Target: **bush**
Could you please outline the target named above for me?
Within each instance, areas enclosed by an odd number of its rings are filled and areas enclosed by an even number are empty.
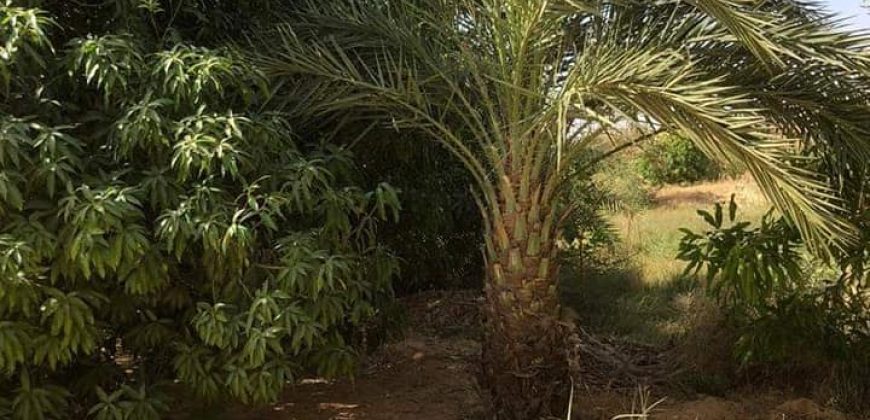
[[[720,177],[720,170],[718,165],[697,148],[690,140],[680,135],[667,133],[658,136],[643,148],[643,152],[638,157],[637,164],[641,174],[646,181],[653,184],[689,183],[713,179]]]
[[[768,214],[757,228],[751,229],[749,223],[735,221],[737,207],[732,197],[726,222],[723,206],[717,203],[713,212],[698,211],[711,228],[701,235],[685,229],[678,258],[688,261],[687,272],[696,273],[702,269],[706,269],[707,289],[723,308],[730,324],[738,332],[733,350],[744,367],[766,366],[781,370],[810,372],[816,382],[821,375],[827,375],[838,402],[847,408],[866,409],[870,390],[870,381],[854,372],[867,372],[870,366],[870,295],[865,285],[867,274],[838,270],[808,259],[799,250],[802,244],[796,230],[783,220]]]
[[[783,219],[774,217],[770,212],[762,218],[759,228],[751,229],[751,222],[740,222],[736,220],[737,206],[732,195],[727,212],[727,221],[723,206],[717,202],[712,213],[701,209],[697,212],[711,228],[701,236],[687,229],[681,229],[684,235],[680,243],[678,258],[689,262],[686,273],[695,273],[706,268],[707,289],[726,306],[736,308],[759,308],[780,294],[796,290],[801,286],[802,276],[800,265],[802,257],[798,250],[800,238],[796,231]]]
[[[356,165],[348,150],[322,142],[301,142],[286,117],[269,108],[268,83],[256,68],[208,33],[225,10],[191,0],[171,13],[120,1],[78,6],[71,2],[47,2],[52,12],[0,5],[0,35],[3,39],[0,141],[0,416],[18,419],[84,417],[138,419],[160,418],[169,403],[164,385],[176,381],[192,394],[209,399],[232,397],[247,403],[274,401],[285,383],[309,371],[331,376],[351,372],[355,355],[351,335],[378,314],[380,302],[388,299],[396,262],[375,238],[380,224],[398,216],[397,192],[387,184],[360,183]]]
[[[628,212],[637,211],[647,197],[645,191],[630,189],[626,192],[619,189],[626,186],[621,183],[606,182],[594,176],[602,171],[598,166],[589,167],[581,160],[576,166],[575,172],[572,176],[571,186],[563,205],[574,205],[575,209],[566,221],[563,233],[563,257],[568,263],[581,271],[599,270],[609,264],[615,252],[618,241],[618,233],[603,212],[610,208]]]

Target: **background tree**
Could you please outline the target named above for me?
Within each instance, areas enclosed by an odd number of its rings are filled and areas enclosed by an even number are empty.
[[[397,217],[397,192],[385,184],[364,182],[349,152],[311,133],[295,133],[290,120],[270,106],[270,86],[260,70],[225,44],[244,27],[270,15],[270,2],[134,1],[120,0],[103,2],[6,2],[0,10],[0,221],[0,417],[20,419],[91,417],[102,419],[158,419],[167,407],[166,386],[176,379],[187,392],[207,398],[232,397],[245,402],[272,402],[289,379],[308,371],[328,375],[350,372],[355,354],[351,340],[377,312],[379,302],[389,297],[396,262],[375,238],[381,221]]]
[[[545,414],[558,390],[564,390],[569,378],[565,354],[571,329],[559,320],[559,303],[556,295],[557,245],[563,223],[580,203],[564,202],[561,193],[574,173],[574,163],[608,131],[635,126],[647,133],[601,152],[602,160],[660,131],[681,131],[707,155],[727,165],[738,163],[748,169],[769,199],[796,226],[813,250],[822,253],[856,241],[856,228],[844,219],[843,207],[831,182],[812,171],[814,158],[797,158],[799,148],[820,143],[865,160],[870,152],[864,131],[868,82],[864,36],[842,32],[814,2],[711,0],[670,1],[448,0],[428,2],[404,1],[348,1],[322,5],[312,2],[291,21],[263,34],[259,61],[271,77],[309,77],[304,83],[312,105],[305,112],[320,114],[353,113],[360,118],[382,118],[384,126],[425,132],[458,157],[471,175],[484,221],[486,249],[486,329],[483,355],[484,375],[499,417],[526,419]],[[832,129],[822,121],[840,115],[855,129]]]
[[[654,185],[691,183],[706,180],[711,180],[720,176],[724,171],[699,150],[691,141],[679,135],[664,133],[646,143],[638,155],[635,164],[640,174],[644,180]]]
[[[402,209],[400,221],[383,226],[379,233],[381,240],[398,258],[400,274],[394,283],[396,294],[406,294],[437,288],[459,288],[480,287],[483,278],[481,218],[469,187],[470,177],[460,161],[435,143],[425,141],[421,134],[408,131],[401,132],[366,121],[356,121],[346,114],[313,118],[304,117],[311,125],[297,126],[298,130],[315,133],[328,133],[333,142],[344,145],[353,153],[363,175],[371,183],[385,181],[401,192]],[[285,106],[289,109],[305,109],[308,105],[304,95],[300,95],[296,104],[291,96]]]
[[[483,279],[482,222],[469,186],[471,181],[462,164],[451,154],[433,142],[427,142],[418,136],[409,138],[411,132],[397,133],[393,130],[381,129],[379,133],[363,140],[353,149],[358,160],[365,163],[364,172],[375,179],[384,180],[401,192],[402,211],[399,222],[386,225],[380,232],[380,237],[399,259],[400,274],[394,283],[394,289],[397,294],[406,294],[423,290],[458,288],[480,288]]]

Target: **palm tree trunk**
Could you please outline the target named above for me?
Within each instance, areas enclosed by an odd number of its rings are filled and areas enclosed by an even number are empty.
[[[529,194],[525,200],[517,200],[511,188],[506,195],[502,184],[498,209],[490,209],[487,219],[487,277],[485,287],[485,312],[486,324],[482,358],[484,386],[490,390],[495,414],[500,419],[536,419],[549,414],[554,403],[564,405],[567,401],[562,397],[569,377],[566,340],[571,331],[559,321],[559,303],[556,287],[557,268],[555,238],[557,230],[551,209],[539,203],[540,194]]]

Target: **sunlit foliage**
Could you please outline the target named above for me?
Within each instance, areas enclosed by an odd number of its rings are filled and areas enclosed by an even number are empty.
[[[231,397],[250,404],[275,400],[284,385],[305,372],[333,375],[350,373],[356,356],[347,334],[376,315],[378,302],[388,297],[396,262],[376,240],[378,225],[398,217],[397,192],[387,184],[361,185],[352,155],[345,149],[322,142],[301,141],[289,119],[269,106],[270,88],[261,72],[230,47],[222,46],[222,32],[228,31],[225,6],[196,1],[118,1],[87,5],[59,2],[5,3],[0,12],[0,236],[0,418],[33,419],[89,415],[99,419],[157,419],[167,410],[169,385],[208,399]]]

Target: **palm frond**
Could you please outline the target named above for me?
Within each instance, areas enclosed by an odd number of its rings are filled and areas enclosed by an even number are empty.
[[[307,87],[298,111],[313,113],[357,113],[396,127],[427,131],[459,157],[472,172],[485,207],[499,206],[498,191],[511,199],[553,201],[570,174],[566,167],[589,146],[588,135],[625,124],[652,124],[685,132],[712,158],[744,163],[776,207],[794,222],[816,251],[854,239],[854,228],[843,220],[841,203],[831,182],[813,173],[814,160],[798,155],[810,146],[826,153],[870,157],[866,116],[870,78],[867,34],[845,32],[816,3],[800,1],[706,0],[651,2],[626,0],[596,1],[574,0],[460,0],[308,3],[297,19],[265,35],[258,61],[271,77],[291,76]]]

